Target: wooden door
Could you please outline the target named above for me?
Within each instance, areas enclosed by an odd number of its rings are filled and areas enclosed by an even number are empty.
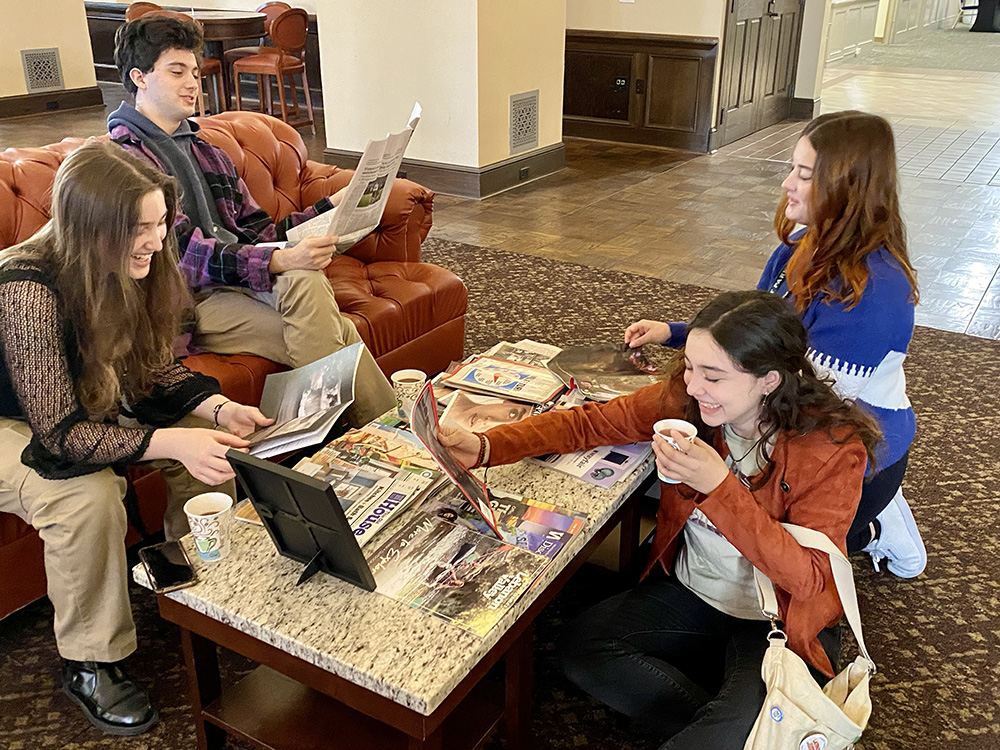
[[[791,102],[801,26],[802,0],[730,0],[723,46],[719,120],[720,146],[729,143],[787,118]]]
[[[766,52],[760,56],[759,70],[760,80],[758,89],[760,94],[754,130],[760,130],[788,118],[792,98],[801,24],[802,7],[799,0],[771,0],[768,5],[766,17],[762,20],[762,47]]]
[[[720,96],[720,126],[724,127],[723,145],[754,132],[754,110],[757,93],[757,77],[758,59],[761,53],[762,25],[768,0],[731,0],[726,25],[722,56],[722,76]]]

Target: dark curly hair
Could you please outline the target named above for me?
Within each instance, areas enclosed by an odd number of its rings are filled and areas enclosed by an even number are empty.
[[[772,437],[783,430],[802,435],[817,430],[826,430],[833,442],[842,443],[856,435],[865,446],[872,473],[875,466],[874,450],[881,437],[880,429],[874,419],[861,410],[852,402],[843,400],[832,390],[831,381],[819,378],[807,357],[807,334],[794,309],[785,299],[764,291],[753,290],[723,293],[705,306],[689,323],[689,331],[706,330],[740,370],[759,378],[772,371],[777,372],[782,381],[763,401],[760,423],[762,438],[757,449],[766,469],[753,482],[755,488],[764,484],[774,469],[765,447]],[[686,418],[698,427],[703,439],[707,438],[709,429],[701,419],[697,402],[692,398],[686,409]],[[671,377],[682,377],[684,368],[684,349],[680,349],[670,368]]]
[[[205,44],[202,32],[196,21],[163,15],[147,15],[122,25],[116,32],[114,58],[122,82],[128,92],[134,96],[137,89],[129,74],[132,69],[137,69],[144,73],[149,73],[160,56],[167,50],[176,49],[193,52],[200,62]]]

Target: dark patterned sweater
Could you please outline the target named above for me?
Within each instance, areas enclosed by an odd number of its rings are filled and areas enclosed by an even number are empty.
[[[27,421],[32,430],[32,439],[21,455],[21,462],[47,479],[61,479],[92,473],[110,466],[119,473],[144,455],[155,427],[171,426],[210,396],[221,392],[218,383],[213,378],[192,372],[176,361],[161,373],[151,394],[130,405],[129,413],[148,427],[129,427],[120,425],[115,414],[99,420],[92,419],[78,398],[74,386],[82,371],[73,324],[60,313],[60,301],[53,274],[34,261],[18,261],[0,265],[0,416]]]

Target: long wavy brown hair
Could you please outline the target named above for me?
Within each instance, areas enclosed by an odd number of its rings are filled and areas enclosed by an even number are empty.
[[[130,257],[138,234],[142,200],[153,191],[162,191],[167,209],[167,228],[172,227],[177,205],[177,181],[129,155],[116,144],[91,140],[67,156],[55,175],[50,221],[29,240],[3,253],[4,264],[22,259],[37,262],[54,275],[61,314],[75,332],[79,365],[75,386],[78,398],[94,420],[116,413],[123,395],[133,401],[150,394],[159,374],[174,361],[172,342],[179,331],[181,317],[191,298],[179,270],[176,237],[169,228],[161,251],[154,253],[148,275],[137,281],[129,275]]]
[[[919,298],[916,275],[908,256],[904,226],[899,209],[894,138],[889,122],[878,116],[857,111],[843,111],[821,115],[811,121],[801,133],[816,151],[810,199],[810,223],[804,235],[795,243],[791,239],[796,223],[786,217],[787,194],[777,206],[774,223],[779,239],[795,247],[786,269],[787,281],[800,314],[806,310],[816,296],[822,294],[851,308],[859,302],[868,280],[867,255],[883,248],[894,258],[909,281],[915,303]]]
[[[762,438],[757,445],[759,463],[766,468],[750,484],[755,489],[767,482],[774,466],[766,447],[773,436],[784,431],[801,435],[824,429],[834,443],[843,443],[856,436],[865,446],[870,466],[869,475],[875,471],[875,446],[882,437],[877,422],[851,402],[842,400],[832,389],[830,381],[818,378],[807,356],[807,335],[801,320],[786,300],[765,291],[750,290],[723,293],[705,306],[689,323],[689,332],[700,329],[707,331],[732,360],[738,369],[759,378],[774,370],[780,377],[780,384],[763,400],[759,424]],[[697,426],[702,439],[710,442],[710,428],[702,421],[697,403],[692,397],[686,408],[686,419]],[[682,378],[685,365],[684,348],[673,358],[669,373],[670,378]]]

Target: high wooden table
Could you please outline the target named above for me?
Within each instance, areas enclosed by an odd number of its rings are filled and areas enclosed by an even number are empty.
[[[234,84],[231,71],[225,63],[223,42],[235,40],[257,40],[265,35],[265,15],[261,13],[242,11],[189,9],[177,8],[186,13],[202,24],[206,50],[206,56],[218,59],[222,62],[224,98],[228,109]]]
[[[489,469],[489,486],[587,512],[588,525],[558,554],[532,588],[483,639],[378,593],[368,592],[323,574],[297,587],[300,565],[278,555],[264,529],[236,522],[231,553],[219,563],[198,561],[189,537],[184,537],[202,581],[194,587],[158,596],[161,616],[179,626],[188,670],[199,750],[220,749],[229,733],[267,750],[315,748],[430,750],[476,748],[503,722],[508,750],[530,747],[533,620],[616,524],[622,527],[621,566],[634,571],[639,524],[638,497],[653,477],[651,458],[610,489],[601,489],[543,467],[524,463]],[[258,663],[259,667],[231,689],[221,689],[216,646],[226,647]],[[505,662],[505,680],[482,679],[500,660]]]

